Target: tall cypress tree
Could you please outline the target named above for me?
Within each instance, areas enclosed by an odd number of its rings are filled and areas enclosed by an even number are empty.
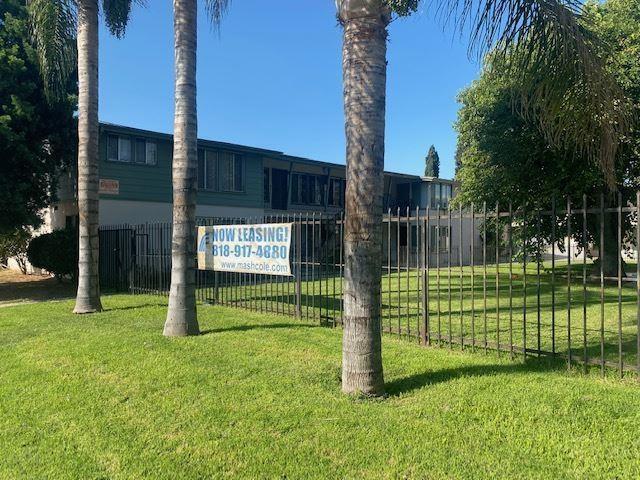
[[[425,159],[425,176],[432,177],[439,177],[439,173],[440,163],[439,156],[436,149],[432,144]]]

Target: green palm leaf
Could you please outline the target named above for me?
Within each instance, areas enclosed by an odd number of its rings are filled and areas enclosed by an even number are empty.
[[[52,100],[64,93],[66,83],[76,67],[77,56],[75,39],[76,35],[76,15],[75,2],[68,0],[30,0],[27,5],[30,21],[30,30],[45,88],[45,93],[48,99]]]

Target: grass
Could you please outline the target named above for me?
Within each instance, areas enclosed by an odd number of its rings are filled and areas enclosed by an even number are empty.
[[[482,266],[469,267],[431,268],[429,272],[429,332],[432,343],[449,345],[484,348],[485,340],[490,345],[500,344],[507,351],[512,343],[516,349],[535,349],[567,355],[570,350],[573,358],[599,363],[603,357],[608,365],[618,367],[621,361],[625,368],[635,368],[638,363],[638,314],[636,286],[634,281],[624,281],[619,292],[615,282],[607,281],[602,290],[597,276],[591,277],[591,263],[586,263],[587,281],[584,287],[582,282],[583,266],[578,258],[571,267],[571,291],[569,295],[566,261],[557,261],[555,279],[548,263],[541,265],[539,276],[535,262],[526,264],[526,290],[522,263],[514,263],[511,275],[508,264],[488,264],[485,278]],[[418,337],[422,321],[419,270],[385,272],[382,281],[382,318],[385,331],[411,337]],[[293,314],[295,305],[295,281],[283,278],[276,283],[253,285],[249,277],[228,277],[234,281],[233,286],[220,289],[218,298],[226,304],[265,309],[279,313]],[[339,276],[329,276],[320,281],[304,281],[301,288],[302,314],[307,319],[322,319],[329,323],[339,323],[341,315],[341,282]],[[213,289],[202,289],[202,297],[213,296]],[[627,271],[635,272],[636,264],[627,264]],[[599,302],[603,293],[603,310]],[[621,307],[618,311],[618,294]]]
[[[105,312],[89,316],[72,316],[70,300],[0,308],[0,478],[309,478],[493,478],[634,479],[640,477],[640,388],[635,381],[565,371],[562,365],[541,361],[511,363],[494,355],[469,355],[443,349],[421,347],[389,336],[383,340],[385,368],[389,397],[381,401],[347,397],[339,393],[340,331],[282,317],[220,307],[198,307],[203,336],[169,340],[160,335],[166,309],[163,298],[147,296],[105,296]]]

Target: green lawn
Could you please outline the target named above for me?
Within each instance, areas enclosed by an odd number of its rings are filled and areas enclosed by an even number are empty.
[[[621,308],[618,312],[618,288],[615,281],[606,283],[603,290],[604,310],[600,307],[601,287],[597,276],[591,277],[591,263],[586,264],[588,278],[585,291],[582,282],[582,259],[575,259],[571,269],[571,293],[569,297],[566,261],[557,261],[555,280],[550,274],[550,262],[541,265],[539,278],[536,263],[527,263],[525,288],[522,264],[514,262],[510,276],[508,264],[487,264],[485,277],[482,266],[469,267],[431,268],[429,276],[429,332],[432,343],[459,348],[461,343],[467,348],[484,348],[485,342],[494,348],[498,343],[504,351],[513,343],[516,354],[524,347],[567,355],[570,348],[573,359],[584,359],[585,353],[589,362],[599,364],[602,358],[612,367],[617,368],[621,359],[625,369],[635,368],[638,363],[637,347],[638,315],[636,286],[634,281],[624,281],[620,292]],[[422,282],[420,270],[385,272],[382,281],[382,315],[384,331],[417,338],[422,319],[421,299],[418,286]],[[218,300],[228,305],[247,307],[294,315],[295,311],[295,281],[282,277],[277,282],[253,285],[250,275],[223,277],[234,281],[232,286],[219,289]],[[341,282],[339,276],[329,276],[321,281],[303,281],[301,286],[302,316],[306,319],[322,319],[326,323],[339,323],[341,316]],[[213,297],[213,288],[201,292],[202,298]],[[636,264],[628,264],[627,271],[635,272]],[[509,305],[510,290],[513,299]]]
[[[221,307],[199,307],[199,317],[203,336],[169,340],[160,335],[166,309],[163,298],[147,296],[108,296],[104,298],[105,312],[89,316],[73,316],[70,301],[0,308],[0,478],[291,478],[518,478],[633,479],[640,478],[640,386],[633,380],[582,374],[548,362],[511,363],[494,355],[466,354],[445,349],[426,348],[388,336],[383,340],[389,397],[383,400],[348,398],[339,393],[340,330],[315,326],[286,317],[263,315]]]

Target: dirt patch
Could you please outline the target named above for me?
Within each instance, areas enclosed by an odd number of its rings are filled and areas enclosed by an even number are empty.
[[[34,275],[24,275],[17,271],[12,270],[0,269],[0,307],[13,305],[28,302],[35,302],[56,299],[74,298],[76,289],[74,284],[67,282],[60,282],[56,279],[48,276]]]

